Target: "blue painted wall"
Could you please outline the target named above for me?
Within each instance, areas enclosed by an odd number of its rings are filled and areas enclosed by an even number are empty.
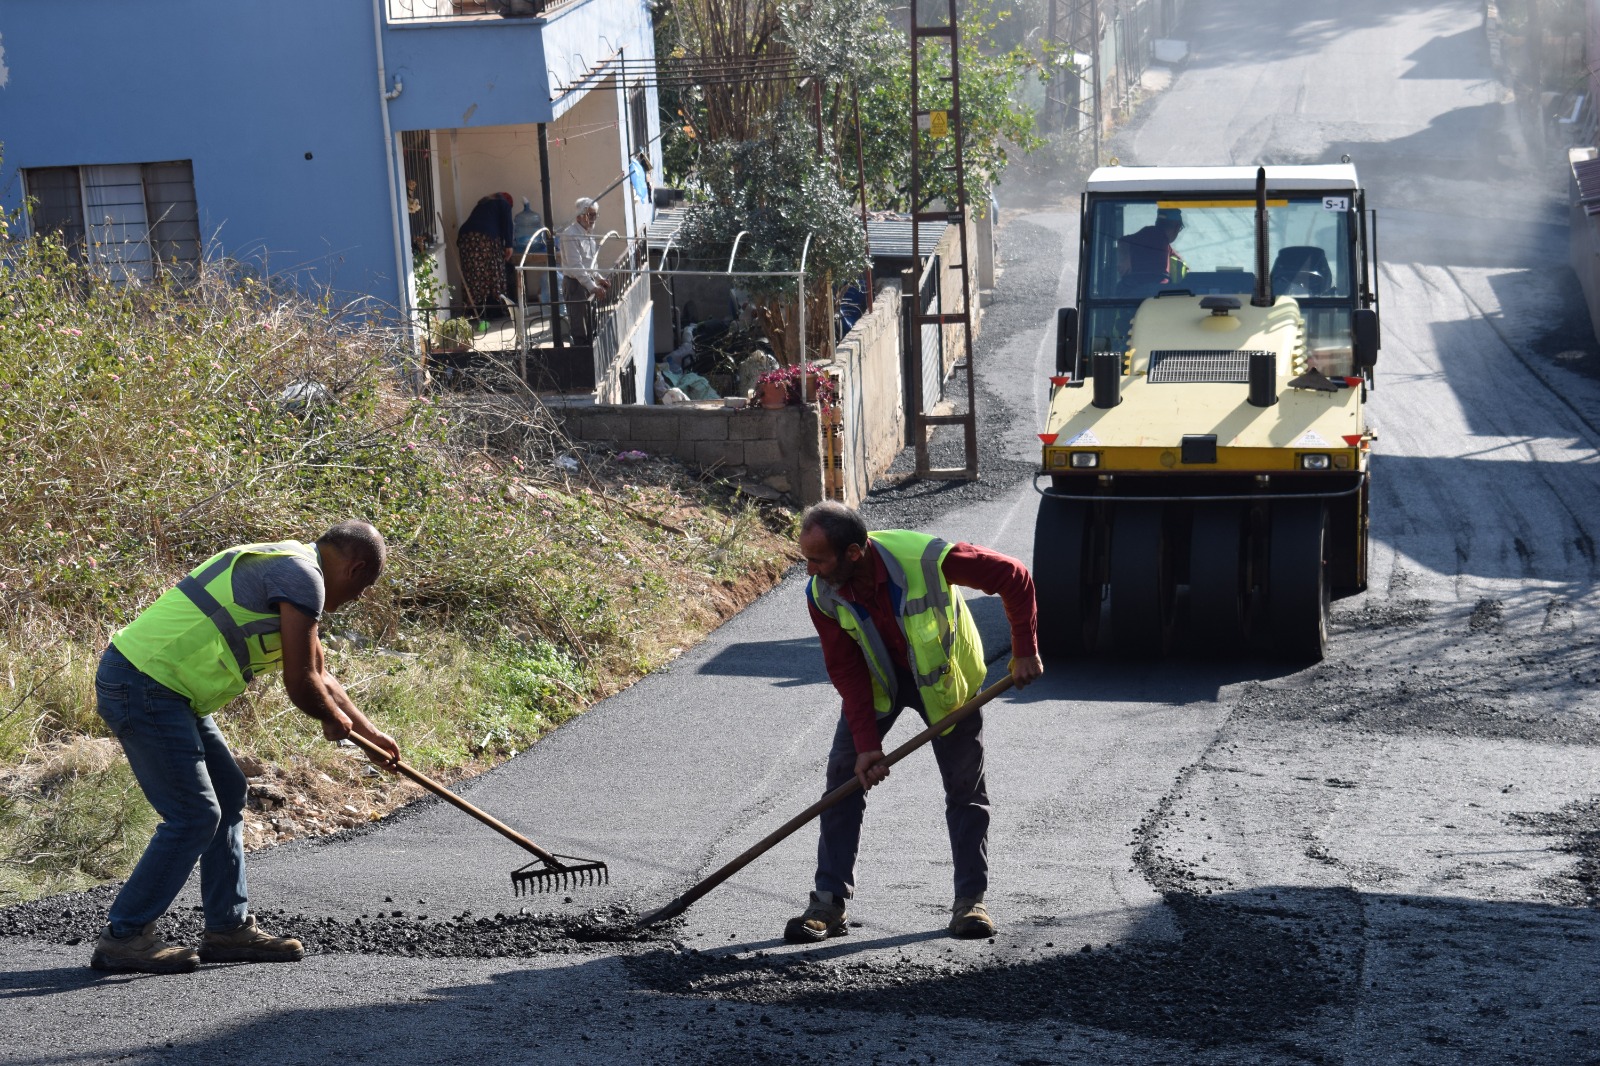
[[[269,269],[342,290],[369,291],[391,302],[398,294],[370,5],[316,0],[153,0],[132,4],[109,0],[9,0],[0,7],[0,40],[10,74],[0,92],[0,137],[5,155],[0,185],[8,209],[20,204],[19,168],[192,159],[202,232],[233,256],[265,260]]]
[[[202,233],[217,252],[258,262],[305,285],[369,294],[391,305],[401,304],[404,262],[397,262],[372,3],[352,0],[3,0],[0,17],[0,209],[21,206],[20,168],[192,160]],[[386,68],[405,88],[389,107],[392,130],[489,126],[550,121],[552,85],[623,48],[631,58],[651,54],[646,0],[583,0],[542,19],[387,25],[382,32]]]

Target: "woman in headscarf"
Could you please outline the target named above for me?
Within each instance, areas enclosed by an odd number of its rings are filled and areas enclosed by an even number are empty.
[[[482,319],[493,309],[500,309],[506,288],[506,266],[513,253],[513,200],[509,193],[501,192],[481,198],[458,230],[457,252],[466,292],[466,301],[475,317]]]

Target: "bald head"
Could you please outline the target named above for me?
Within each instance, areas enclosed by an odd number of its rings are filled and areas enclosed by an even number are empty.
[[[340,522],[331,527],[318,539],[317,543],[332,548],[349,560],[363,562],[374,578],[381,573],[386,561],[386,544],[380,532],[370,523],[360,520],[351,519]]]

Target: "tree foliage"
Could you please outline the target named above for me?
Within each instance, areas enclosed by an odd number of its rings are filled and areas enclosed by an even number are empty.
[[[1009,14],[995,3],[981,0],[959,5],[959,52],[963,161],[968,197],[980,214],[983,207],[982,191],[997,185],[1014,152],[1030,152],[1041,145],[1032,111],[1019,105],[1016,95],[1035,60],[1020,44],[1002,52],[990,49],[991,36]],[[910,138],[911,64],[904,29],[898,29],[902,51],[888,57],[861,86],[862,153],[870,203],[895,210],[925,209],[935,200],[955,205],[954,134],[936,139],[926,127],[919,132],[921,203],[911,204],[912,170]],[[954,101],[950,83],[942,79],[950,73],[948,50],[924,40],[919,73],[921,110],[950,110]]]
[[[842,182],[853,189],[857,178],[857,99],[859,103],[861,158],[870,209],[911,209],[911,101],[910,52],[905,9],[885,0],[679,0],[661,20],[657,54],[672,60],[702,58],[739,41],[764,72],[786,63],[799,73],[780,100],[795,110],[810,110],[832,134],[834,161]],[[1031,111],[1016,99],[1029,69],[1037,65],[1008,0],[969,0],[959,6],[964,163],[969,193],[997,184],[1013,153],[1031,151],[1041,145]],[[773,78],[764,78],[735,92],[725,85],[703,85],[665,90],[662,103],[676,116],[664,141],[670,180],[693,183],[705,144],[722,139],[746,139],[758,122],[755,103],[775,99]],[[938,142],[925,130],[922,139],[924,200],[953,200],[950,139]],[[948,57],[925,42],[920,77],[923,109],[949,109]],[[720,18],[741,32],[708,32]]]
[[[658,56],[663,68],[664,104],[674,112],[665,143],[668,176],[693,190],[679,246],[709,262],[726,256],[741,232],[740,269],[792,271],[806,253],[811,300],[856,277],[865,265],[860,181],[869,209],[925,209],[938,200],[956,206],[955,137],[920,133],[920,203],[913,198],[911,57],[904,12],[885,0],[676,0],[658,22]],[[1001,0],[975,0],[962,6],[959,54],[963,159],[969,203],[980,212],[1011,151],[1036,147],[1031,113],[1017,107],[1013,99],[1031,59],[1018,45],[995,53],[983,44],[1010,12],[994,9]],[[774,330],[795,318],[793,281],[782,277],[749,282],[780,360],[789,343]],[[919,106],[924,110],[952,110],[951,57],[928,38],[921,52]]]
[[[801,117],[783,117],[767,137],[743,141],[723,140],[704,146],[699,172],[705,195],[688,209],[678,240],[687,258],[718,263],[738,240],[736,270],[774,273],[740,278],[740,283],[754,298],[776,356],[786,365],[797,359],[790,335],[798,317],[796,278],[782,275],[804,266],[807,289],[814,302],[806,346],[813,349],[826,335],[825,301],[815,301],[818,290],[825,292],[835,279],[856,278],[867,266],[864,230],[849,191],[838,180],[824,134],[824,151],[818,153],[816,133]]]

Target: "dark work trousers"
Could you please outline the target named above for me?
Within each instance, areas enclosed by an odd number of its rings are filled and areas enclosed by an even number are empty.
[[[587,344],[591,343],[595,328],[595,307],[593,295],[575,278],[565,277],[563,281],[563,297],[566,303],[568,324],[571,331],[571,339],[574,343]]]
[[[987,835],[991,813],[985,782],[981,710],[962,721],[949,735],[935,736],[932,745],[945,790],[946,818],[954,864],[954,894],[957,898],[982,896],[988,885]],[[853,898],[857,855],[867,796],[859,791],[821,814],[815,889],[844,898]],[[853,776],[857,751],[847,721],[841,715],[827,762],[826,791],[830,792]],[[920,694],[908,671],[900,670],[898,678],[899,701],[889,714],[876,719],[880,738],[887,734],[903,709],[912,708],[927,721]]]

